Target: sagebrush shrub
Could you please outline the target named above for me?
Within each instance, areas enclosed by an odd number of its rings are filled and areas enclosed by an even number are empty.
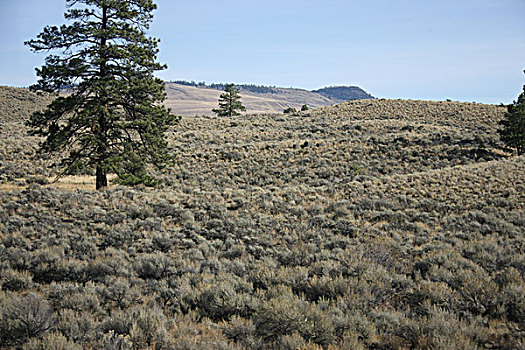
[[[31,292],[26,296],[12,297],[10,304],[6,305],[2,312],[2,321],[4,329],[2,333],[5,337],[3,340],[4,344],[20,344],[28,339],[42,336],[54,326],[55,322],[49,302],[37,294]]]

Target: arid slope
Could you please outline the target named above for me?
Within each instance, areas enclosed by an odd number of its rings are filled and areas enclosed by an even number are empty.
[[[281,113],[285,108],[292,107],[299,109],[305,104],[312,108],[313,107],[329,106],[339,102],[325,97],[320,94],[300,89],[292,89],[274,88],[274,93],[257,93],[246,91],[241,92],[241,100],[247,109],[247,114],[276,113]],[[173,112],[185,116],[205,115],[209,116],[214,115],[212,109],[217,108],[218,100],[221,91],[209,88],[189,86],[172,83],[166,83],[167,98],[166,105],[172,108]]]

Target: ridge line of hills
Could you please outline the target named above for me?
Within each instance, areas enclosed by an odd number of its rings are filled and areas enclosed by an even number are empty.
[[[375,99],[375,97],[358,86],[342,85],[324,87],[316,90],[310,90],[292,87],[288,88],[274,86],[251,84],[234,84],[234,87],[240,91],[245,91],[257,93],[279,93],[283,90],[288,90],[307,91],[320,94],[328,98],[341,101],[359,99]],[[180,85],[213,89],[223,91],[228,84],[224,83],[215,83],[207,84],[204,82],[200,82],[181,80],[177,80],[173,81],[168,81],[165,83],[172,83]]]
[[[292,107],[298,109],[305,105],[311,108],[330,106],[344,101],[362,99],[374,99],[376,98],[357,86],[346,86],[328,87],[312,91],[296,88],[287,88],[249,84],[234,84],[235,88],[241,92],[242,102],[246,107],[248,114],[281,113],[285,109]],[[167,99],[166,103],[175,113],[183,115],[212,115],[211,110],[216,107],[218,97],[227,85],[220,83],[207,84],[203,82],[173,81],[166,84]]]

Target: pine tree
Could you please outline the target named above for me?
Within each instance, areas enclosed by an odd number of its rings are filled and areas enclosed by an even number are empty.
[[[509,147],[516,148],[518,155],[525,154],[525,84],[523,87],[523,92],[519,95],[518,100],[508,106],[507,107],[507,112],[505,115],[505,119],[500,122],[504,128],[499,130],[501,140]]]
[[[229,117],[241,115],[239,111],[246,111],[246,108],[242,104],[240,100],[241,96],[239,95],[239,91],[234,88],[234,84],[228,84],[225,88],[224,93],[220,95],[218,102],[219,102],[219,108],[211,110],[215,113],[220,117]]]
[[[31,89],[52,92],[61,92],[65,87],[69,87],[68,91],[59,95],[44,111],[33,114],[27,124],[32,128],[31,134],[45,137],[40,148],[40,152],[57,153],[62,155],[63,174],[70,174],[80,169],[96,168],[96,189],[107,187],[107,173],[116,173],[121,183],[131,185],[139,183],[150,184],[155,180],[147,174],[146,167],[149,163],[161,169],[169,160],[165,131],[178,120],[161,103],[166,98],[164,84],[160,79],[154,77],[153,72],[167,68],[156,62],[158,39],[147,37],[145,33],[153,18],[152,12],[157,8],[152,0],[66,0],[67,9],[65,17],[69,24],[45,27],[38,37],[25,43],[35,52],[55,52],[46,58],[45,65],[36,70],[40,81]]]

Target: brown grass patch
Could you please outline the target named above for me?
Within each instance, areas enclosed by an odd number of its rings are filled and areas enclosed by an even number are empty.
[[[41,186],[45,188],[52,188],[70,191],[73,191],[78,189],[85,190],[96,190],[95,176],[83,175],[77,175],[73,176],[63,176],[57,180],[56,177],[47,177],[48,184]],[[31,184],[22,184],[26,179],[20,179],[15,182],[0,183],[0,191],[24,190]],[[115,188],[119,186],[111,181],[118,177],[114,174],[110,174],[108,177],[108,188]]]

